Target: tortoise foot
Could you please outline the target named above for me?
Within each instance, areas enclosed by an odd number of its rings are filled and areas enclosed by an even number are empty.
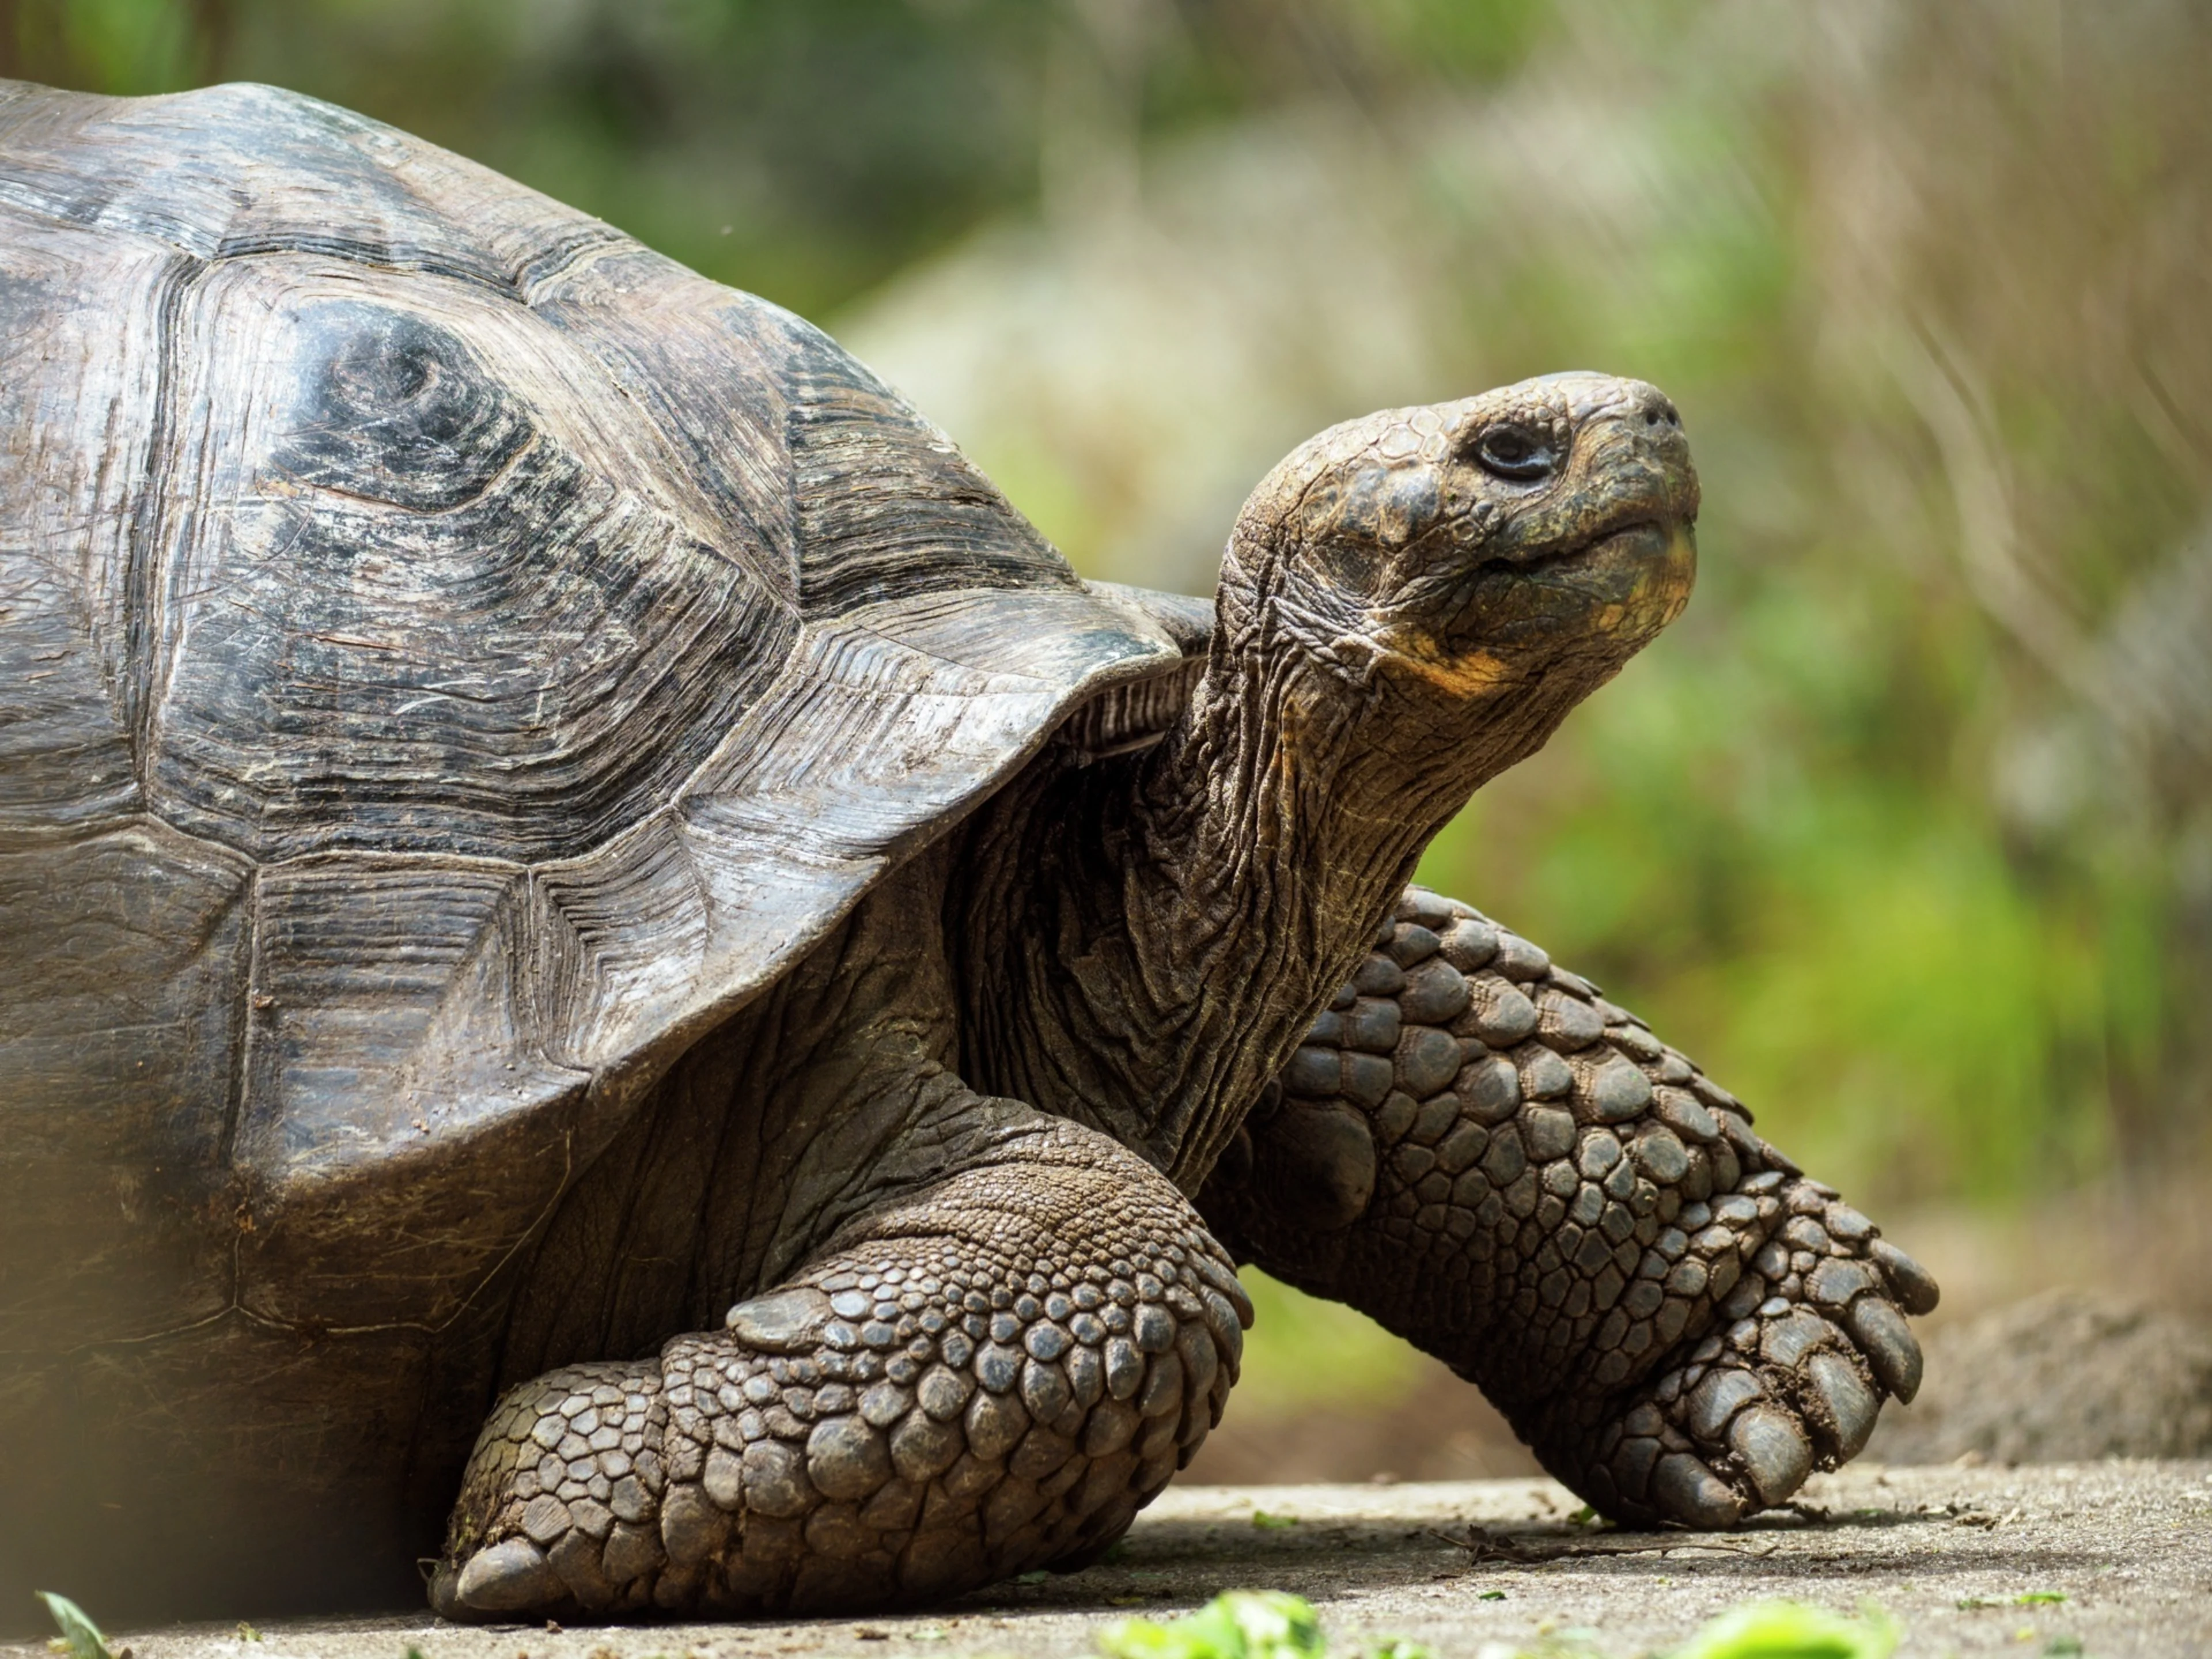
[[[1625,1520],[1718,1528],[1790,1498],[1815,1468],[1835,1468],[1864,1448],[1886,1396],[1910,1401],[1920,1384],[1921,1353],[1900,1310],[1923,1313],[1935,1304],[1935,1284],[1911,1257],[1870,1235],[1862,1218],[1814,1182],[1783,1179],[1777,1172],[1738,1196],[1761,1212],[1742,1221],[1769,1234],[1717,1311],[1726,1322],[1668,1360],[1579,1433],[1558,1422],[1539,1443],[1547,1461],[1601,1510]]]
[[[726,1331],[676,1337],[653,1363],[572,1366],[510,1392],[479,1438],[430,1593],[436,1610],[453,1619],[605,1616],[650,1609],[745,1614],[854,1613],[922,1602],[1103,1550],[1190,1456],[1218,1417],[1235,1374],[1249,1306],[1224,1257],[1174,1189],[1131,1155],[1072,1125],[1054,1124],[1042,1139],[1081,1157],[1042,1171],[1019,1160],[963,1173],[878,1224],[888,1237],[842,1249],[776,1291],[732,1308]]]

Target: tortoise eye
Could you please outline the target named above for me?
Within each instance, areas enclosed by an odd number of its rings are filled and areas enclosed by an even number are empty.
[[[1492,427],[1482,434],[1475,445],[1475,457],[1480,465],[1497,477],[1516,482],[1531,482],[1547,477],[1556,470],[1558,459],[1548,434],[1521,425],[1507,423]]]

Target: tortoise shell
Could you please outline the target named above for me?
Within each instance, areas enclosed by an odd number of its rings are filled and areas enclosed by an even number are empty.
[[[468,161],[328,104],[260,86],[115,100],[0,82],[0,1350],[55,1358],[244,1316],[295,1329],[435,1328],[462,1305],[678,1054],[779,975],[884,875],[1007,779],[1079,705],[1181,663],[1177,639],[1137,595],[1090,586],[936,428],[816,328]]]

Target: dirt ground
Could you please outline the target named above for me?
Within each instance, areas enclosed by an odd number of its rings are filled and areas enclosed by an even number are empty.
[[[1114,1559],[1079,1574],[1018,1583],[921,1616],[747,1625],[681,1624],[628,1628],[454,1627],[422,1614],[270,1626],[248,1642],[236,1629],[202,1626],[124,1633],[137,1659],[404,1659],[410,1647],[429,1659],[781,1659],[783,1656],[863,1656],[865,1659],[1054,1659],[1090,1654],[1107,1622],[1133,1613],[1165,1619],[1233,1587],[1291,1589],[1313,1601],[1339,1655],[1389,1634],[1427,1643],[1442,1659],[1639,1656],[1667,1650],[1721,1609],[1753,1598],[1789,1597],[1849,1612],[1870,1597],[1905,1626],[1904,1655],[2212,1655],[2212,1461],[2035,1467],[1859,1468],[1812,1481],[1804,1504],[1724,1535],[1598,1532],[1574,1523],[1575,1499],[1549,1480],[1250,1488],[1176,1487],[1143,1516]],[[36,1644],[0,1647],[0,1659],[48,1659]]]

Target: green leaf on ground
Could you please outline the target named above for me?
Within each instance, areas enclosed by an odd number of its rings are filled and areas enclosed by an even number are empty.
[[[1487,1601],[1502,1601],[1507,1599],[1507,1593],[1499,1589],[1492,1589],[1481,1592],[1477,1599]]]
[[[1672,1659],[1889,1659],[1901,1634],[1895,1622],[1879,1607],[1868,1603],[1860,1617],[1849,1617],[1801,1603],[1778,1600],[1732,1608],[1703,1626],[1685,1645],[1674,1650]]]
[[[2014,1599],[2017,1605],[2037,1605],[2065,1603],[2069,1599],[2067,1593],[2050,1590],[2034,1590],[2022,1593]]]
[[[71,1659],[118,1659],[102,1633],[81,1607],[66,1597],[52,1592],[40,1591],[36,1592],[59,1628]]]
[[[1110,1659],[1322,1659],[1327,1650],[1315,1612],[1304,1599],[1282,1592],[1228,1591],[1188,1616],[1164,1625],[1145,1618],[1116,1620],[1098,1636],[1099,1650]]]
[[[1251,1518],[1251,1524],[1256,1528],[1270,1530],[1287,1529],[1300,1523],[1295,1516],[1279,1516],[1255,1510]]]

